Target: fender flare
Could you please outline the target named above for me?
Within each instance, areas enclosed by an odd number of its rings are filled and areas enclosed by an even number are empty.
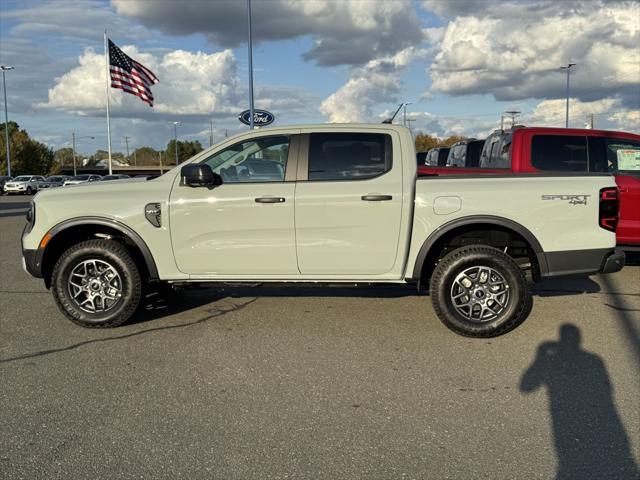
[[[438,240],[451,231],[459,227],[477,224],[489,224],[505,228],[513,231],[523,237],[531,246],[536,255],[540,269],[540,273],[543,277],[547,272],[548,268],[545,254],[538,240],[532,232],[522,225],[512,220],[501,217],[488,215],[474,215],[460,218],[447,222],[432,232],[422,244],[414,265],[412,279],[420,280],[424,263],[431,249]]]
[[[77,217],[60,222],[47,232],[52,235],[49,244],[60,233],[70,228],[81,225],[99,225],[109,227],[118,231],[134,243],[141,253],[148,271],[150,280],[157,280],[159,277],[155,261],[148,246],[139,234],[130,227],[125,224],[114,219],[96,216],[87,216],[85,217]],[[36,255],[36,266],[41,269],[46,249],[46,248],[38,248]]]

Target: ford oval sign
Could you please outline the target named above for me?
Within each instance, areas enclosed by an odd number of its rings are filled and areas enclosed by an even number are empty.
[[[264,110],[254,109],[254,126],[265,126],[271,124],[275,119],[274,115],[269,112]],[[246,125],[250,125],[250,110],[245,110],[240,114],[238,118],[242,123]]]

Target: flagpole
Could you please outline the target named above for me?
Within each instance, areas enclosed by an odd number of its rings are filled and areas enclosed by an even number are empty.
[[[110,86],[109,63],[108,41],[107,36],[107,31],[105,27],[104,34],[105,64],[106,80],[106,100],[107,122],[108,155],[108,171],[109,175],[112,175],[112,154],[111,141],[110,118],[110,102],[109,98]]]
[[[250,121],[250,129],[253,130],[254,128],[254,102],[253,79],[252,45],[252,30],[251,7],[251,0],[247,0],[248,33],[248,58],[249,80],[249,99]]]

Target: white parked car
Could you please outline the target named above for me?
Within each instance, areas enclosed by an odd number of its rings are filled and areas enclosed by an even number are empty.
[[[6,183],[3,190],[8,194],[23,194],[34,195],[38,190],[38,183],[46,180],[44,176],[22,175],[15,178],[11,181]]]
[[[64,182],[63,186],[75,185],[80,184],[97,181],[101,179],[101,175],[83,174],[75,176],[68,180]]]

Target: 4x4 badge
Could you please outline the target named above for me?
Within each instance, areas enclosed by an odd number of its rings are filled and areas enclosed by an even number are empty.
[[[587,198],[592,195],[542,195],[541,198],[543,200],[557,200],[568,201],[569,204],[574,205],[587,205]]]

